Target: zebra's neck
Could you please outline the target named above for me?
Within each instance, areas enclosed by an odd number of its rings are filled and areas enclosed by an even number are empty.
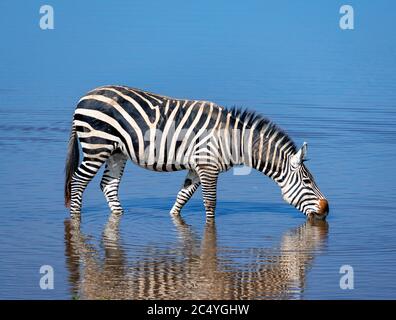
[[[233,156],[229,158],[232,165],[243,165],[251,167],[260,171],[274,180],[278,183],[283,179],[282,174],[286,166],[290,155],[296,153],[296,146],[289,136],[271,121],[253,112],[236,110],[235,109],[230,111],[229,115],[232,119],[227,129],[230,140],[229,150]]]

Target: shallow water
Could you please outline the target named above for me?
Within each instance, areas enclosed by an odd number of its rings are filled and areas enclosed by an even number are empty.
[[[396,157],[396,34],[389,32],[396,9],[392,2],[379,1],[383,19],[373,21],[373,4],[363,2],[355,10],[360,14],[354,31],[338,30],[338,6],[311,3],[297,8],[290,2],[284,2],[288,25],[283,24],[269,13],[276,9],[276,4],[214,8],[209,13],[200,6],[180,3],[177,10],[184,13],[172,21],[148,7],[81,7],[78,11],[63,3],[54,1],[57,18],[56,30],[42,31],[37,26],[38,2],[32,1],[18,11],[23,19],[15,29],[0,25],[8,50],[0,53],[0,175],[2,183],[0,195],[2,222],[0,226],[0,298],[51,299],[173,298],[242,299],[329,299],[396,298],[396,225],[394,161]],[[268,116],[288,132],[298,145],[308,141],[308,166],[329,202],[331,211],[326,223],[308,223],[302,214],[282,201],[279,190],[275,184],[257,172],[242,177],[227,172],[220,177],[216,223],[206,225],[200,190],[182,211],[183,220],[172,220],[168,213],[186,173],[154,173],[128,164],[121,186],[121,198],[126,212],[121,218],[110,215],[99,187],[99,174],[86,190],[81,226],[70,220],[63,204],[63,169],[72,113],[77,99],[91,88],[108,83],[125,84],[172,96],[211,100],[223,105],[242,105]],[[55,289],[40,290],[40,268],[44,264],[54,268]],[[343,264],[354,268],[354,290],[342,290],[339,284]],[[120,50],[115,52],[102,43],[111,38]],[[316,27],[311,29],[304,21],[307,15]],[[13,9],[11,4],[1,4],[7,12]],[[103,18],[112,19],[108,24],[98,23]],[[158,12],[172,12],[166,6]]]

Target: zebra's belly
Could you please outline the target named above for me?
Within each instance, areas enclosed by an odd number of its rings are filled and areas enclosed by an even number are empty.
[[[146,161],[149,159],[141,159],[138,161],[132,160],[132,164],[133,163],[143,168],[151,171],[164,172],[168,172],[186,170],[194,170],[199,164],[193,160],[186,162],[181,163],[175,162],[164,163],[155,161],[154,163]],[[219,168],[219,172],[225,172],[231,169],[233,167],[232,163],[219,165],[218,163],[210,163],[206,163]]]
[[[148,159],[143,158],[136,161],[137,160],[132,160],[132,162],[140,167],[151,171],[164,172],[168,172],[186,170],[192,169],[195,165],[188,163],[170,163],[156,162],[158,161],[153,162],[149,162]]]

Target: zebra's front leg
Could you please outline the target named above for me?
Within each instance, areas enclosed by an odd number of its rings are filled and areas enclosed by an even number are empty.
[[[206,213],[206,221],[213,221],[215,213],[216,203],[216,195],[217,183],[219,171],[217,167],[213,165],[207,165],[203,166],[197,166],[197,172],[202,185],[202,189],[203,197]]]
[[[100,185],[108,204],[110,209],[112,213],[122,214],[123,212],[119,199],[119,186],[124,169],[126,164],[127,158],[124,154],[118,151],[118,152],[112,154],[108,160],[107,160],[105,169]]]
[[[183,185],[180,191],[178,192],[176,200],[170,212],[171,215],[179,215],[182,208],[188,201],[192,196],[199,186],[200,185],[200,181],[198,176],[196,172],[190,169],[186,177]]]

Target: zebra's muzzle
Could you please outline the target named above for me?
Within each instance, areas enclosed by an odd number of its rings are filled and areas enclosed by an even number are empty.
[[[313,219],[324,220],[327,216],[329,212],[329,208],[328,201],[325,199],[320,199],[318,203],[317,208],[316,210],[310,210],[307,212],[307,216],[311,219]]]
[[[327,215],[329,211],[329,207],[328,202],[326,199],[320,199],[319,202],[319,206],[318,204],[319,209],[317,213],[317,214],[322,215]]]
[[[320,199],[317,207],[317,211],[315,212],[314,213],[315,218],[322,219],[323,219],[327,216],[329,212],[329,208],[328,201],[325,199]]]

